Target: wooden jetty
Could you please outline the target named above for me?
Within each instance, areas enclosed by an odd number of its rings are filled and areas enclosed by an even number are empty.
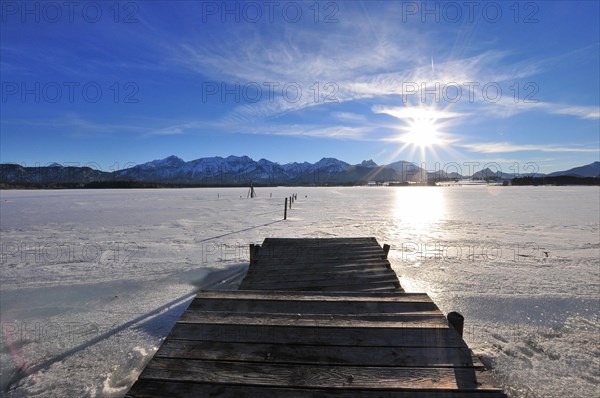
[[[336,397],[495,398],[506,397],[462,339],[461,323],[451,325],[428,295],[421,293],[404,293],[387,259],[388,246],[381,247],[374,238],[298,239],[267,238],[261,246],[250,245],[250,267],[238,291],[203,291],[197,295],[128,393],[126,397],[294,397]]]

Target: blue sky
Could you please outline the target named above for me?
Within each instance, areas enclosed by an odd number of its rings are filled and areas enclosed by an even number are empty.
[[[106,170],[121,168],[174,154],[186,160],[210,156],[246,155],[282,163],[335,157],[353,164],[369,158],[382,165],[399,160],[414,161],[432,169],[448,163],[498,163],[504,171],[558,171],[600,160],[600,116],[600,9],[597,1],[479,2],[470,7],[464,2],[313,2],[197,2],[189,1],[77,2],[1,2],[1,161],[34,166],[54,162],[92,166]]]

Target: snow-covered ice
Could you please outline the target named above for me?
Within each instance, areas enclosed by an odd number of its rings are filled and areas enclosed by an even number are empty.
[[[70,397],[75,396],[123,396],[199,288],[235,288],[247,265],[248,243],[260,243],[266,237],[375,236],[381,244],[391,243],[390,260],[406,290],[428,292],[444,312],[459,311],[466,317],[465,337],[476,353],[482,356],[512,397],[586,397],[600,395],[600,320],[600,192],[598,187],[461,187],[257,188],[258,198],[247,199],[247,188],[116,190],[0,191],[1,268],[0,303],[2,334],[0,358],[2,395],[9,397],[34,396]],[[287,221],[282,221],[283,197],[298,194]]]

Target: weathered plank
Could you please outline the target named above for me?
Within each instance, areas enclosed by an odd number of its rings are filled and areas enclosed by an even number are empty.
[[[299,252],[286,252],[282,253],[270,252],[264,250],[257,252],[256,257],[257,261],[268,262],[301,259],[305,259],[310,262],[327,260],[332,258],[337,259],[358,258],[365,259],[371,258],[380,259],[385,259],[383,251],[370,251],[366,252],[362,251],[342,251],[306,250]]]
[[[259,269],[253,269],[248,272],[249,275],[259,275],[265,277],[284,277],[288,275],[298,276],[307,275],[318,275],[329,274],[342,276],[346,275],[367,275],[379,272],[389,274],[396,276],[396,273],[386,264],[373,264],[367,267],[358,268],[354,265],[341,263],[337,263],[330,266],[316,266],[308,264],[306,265],[284,264],[264,266]]]
[[[315,364],[308,365],[296,364],[276,364],[272,363],[216,361],[158,357],[149,363],[140,376],[141,379],[166,380],[201,383],[217,383],[225,381],[229,384],[250,385],[296,388],[329,388],[346,389],[350,388],[393,389],[451,389],[473,390],[498,388],[483,377],[478,377],[478,370],[471,368],[434,368],[402,367],[338,366]]]
[[[351,269],[355,270],[368,269],[376,267],[384,267],[388,269],[391,267],[390,263],[386,260],[365,261],[364,263],[358,262],[352,259],[347,261],[337,261],[339,260],[331,261],[313,262],[311,263],[304,260],[302,262],[286,263],[262,263],[258,265],[254,265],[248,272],[257,272],[264,273],[268,271],[277,272],[286,272],[289,270],[305,270],[309,269],[318,270],[328,270],[335,271],[345,269]]]
[[[326,254],[349,254],[353,253],[360,254],[376,254],[380,252],[384,253],[383,248],[377,245],[369,244],[363,245],[323,245],[319,246],[299,245],[280,246],[268,245],[260,246],[257,250],[256,254],[261,256],[272,255],[291,256],[317,254],[321,253]]]
[[[396,289],[399,285],[398,280],[390,279],[391,280],[364,282],[366,281],[354,281],[346,283],[338,282],[336,280],[332,280],[326,283],[319,284],[319,286],[316,286],[310,282],[304,283],[300,283],[295,286],[288,286],[287,290],[304,291],[362,291],[367,288],[373,288],[377,287],[388,288],[392,290]],[[281,290],[281,286],[262,286],[261,290]],[[247,289],[254,289],[255,287],[250,283],[242,283],[240,286]]]
[[[238,300],[226,298],[197,298],[192,301],[187,309],[191,310],[243,312],[276,313],[304,313],[336,315],[342,314],[403,313],[416,313],[426,311],[435,311],[440,309],[430,300],[417,300],[421,298],[416,296],[416,300],[407,299],[402,301],[398,300],[394,301],[362,301],[355,298],[344,301],[341,295],[340,300],[323,301],[315,300],[265,299],[259,298],[248,300],[242,299]]]
[[[350,276],[338,277],[334,279],[323,279],[319,278],[315,279],[294,279],[286,281],[278,280],[276,288],[280,290],[283,289],[292,289],[301,286],[321,287],[322,286],[334,286],[359,285],[364,286],[373,283],[380,283],[399,284],[395,274],[377,274],[373,275],[366,275],[360,278]],[[270,280],[260,280],[259,278],[249,281],[245,281],[244,286],[252,286],[253,289],[260,290],[265,289],[267,290],[273,288],[274,283]]]
[[[171,338],[198,341],[242,342],[253,343],[328,345],[349,346],[396,346],[413,347],[417,346],[434,347],[466,347],[465,343],[452,328],[379,328],[375,327],[369,328],[346,327],[342,328],[331,327],[299,326],[239,325],[220,325],[196,323],[181,323],[177,322],[170,333]]]
[[[365,243],[369,244],[373,243],[377,244],[377,241],[375,237],[343,237],[321,238],[291,238],[269,237],[264,239],[263,245],[276,244],[294,245],[307,244],[313,244],[322,245],[330,243],[347,244]]]
[[[280,242],[274,242],[266,238],[262,244],[261,248],[280,250],[291,248],[293,249],[298,248],[369,248],[381,247],[377,242],[365,240],[366,241],[331,241],[327,240],[313,241],[302,240],[298,241]]]
[[[375,390],[369,389],[347,389],[343,390],[333,389],[307,389],[259,386],[249,386],[231,385],[219,383],[205,383],[201,384],[159,380],[144,380],[143,384],[136,384],[125,397],[134,398],[165,397],[198,398],[237,398],[241,397],[254,398],[346,398],[350,397],[359,398],[506,398],[505,394],[496,390],[475,390],[471,391],[459,390],[430,389],[414,390],[408,389],[400,390],[396,389],[392,390],[386,389]]]
[[[284,254],[258,252],[255,256],[256,263],[284,263],[294,261],[316,262],[320,261],[343,260],[378,260],[385,259],[385,255],[382,250],[381,251],[367,252],[338,252],[334,253],[322,252],[301,253],[297,254],[288,253]]]
[[[430,347],[367,347],[284,344],[257,344],[213,342],[178,340],[167,338],[154,357],[219,360],[257,362],[288,363],[342,365],[386,366],[409,367],[471,367],[483,368],[483,364],[475,357],[469,349],[455,347],[442,350]]]
[[[399,288],[399,284],[394,274],[380,272],[371,274],[363,277],[355,275],[341,275],[337,279],[335,275],[327,274],[323,275],[318,273],[312,275],[304,274],[296,277],[283,275],[279,278],[271,277],[267,279],[262,279],[258,276],[252,276],[246,279],[243,286],[250,286],[254,289],[260,290],[263,288],[269,288],[275,285],[280,288],[288,288],[297,286],[298,284],[309,285],[317,287],[321,285],[331,285],[334,280],[336,285],[350,283],[368,283],[376,281],[390,281]]]
[[[320,292],[312,293],[308,295],[301,292],[277,291],[262,291],[246,290],[224,291],[199,291],[198,297],[204,299],[212,298],[215,299],[232,299],[255,300],[274,300],[297,301],[322,301],[326,300],[332,302],[339,301],[344,302],[348,301],[373,302],[433,302],[427,294],[423,293],[375,293],[353,292]]]
[[[382,259],[378,259],[361,262],[354,259],[344,259],[342,260],[324,260],[312,262],[308,262],[305,260],[277,262],[268,263],[264,262],[251,268],[250,271],[257,271],[264,272],[270,270],[277,272],[285,272],[285,269],[289,269],[290,271],[307,269],[336,271],[344,268],[356,270],[361,270],[377,267],[391,268],[391,264],[386,260]]]
[[[399,288],[387,282],[382,283],[378,282],[373,282],[365,285],[364,283],[353,285],[334,285],[318,287],[303,286],[296,288],[290,289],[288,290],[295,291],[304,291],[308,292],[327,291],[371,291],[374,289],[381,291],[386,291],[390,292],[397,291]],[[270,290],[277,290],[277,288],[267,289]]]
[[[259,250],[263,251],[267,250],[280,251],[290,251],[298,249],[303,250],[345,250],[349,249],[353,251],[358,250],[372,251],[379,248],[383,250],[383,247],[373,243],[364,242],[366,243],[356,243],[348,244],[338,243],[316,244],[298,244],[282,245],[264,244],[260,246]]]
[[[186,311],[177,322],[182,323],[187,323],[243,325],[295,326],[356,327],[368,328],[373,327],[422,328],[448,328],[448,322],[442,314],[417,314],[389,315],[385,316],[377,315],[345,316],[327,316],[307,314],[285,314],[255,313],[229,313],[194,311]]]
[[[256,272],[250,273],[245,276],[246,283],[274,283],[290,281],[319,281],[324,279],[341,278],[352,278],[357,279],[375,277],[388,277],[397,278],[397,277],[394,271],[387,269],[368,269],[359,271],[354,270],[334,272],[328,271],[322,271],[316,270],[312,272],[309,270],[301,270],[282,273],[273,272],[266,275]]]

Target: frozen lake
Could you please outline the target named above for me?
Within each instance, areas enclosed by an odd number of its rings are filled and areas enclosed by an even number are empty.
[[[391,244],[390,260],[405,290],[428,292],[444,312],[459,311],[465,316],[465,339],[493,370],[511,397],[587,397],[600,395],[600,319],[600,191],[598,187],[504,187],[466,186],[458,187],[257,188],[258,198],[246,199],[247,189],[236,188],[131,190],[0,191],[1,256],[0,260],[1,372],[1,395],[9,397],[36,396],[69,397],[73,396],[122,397],[199,288],[234,288],[247,264],[248,243],[260,243],[265,237],[375,236],[381,244]],[[282,220],[284,196],[299,194],[286,222]]]

